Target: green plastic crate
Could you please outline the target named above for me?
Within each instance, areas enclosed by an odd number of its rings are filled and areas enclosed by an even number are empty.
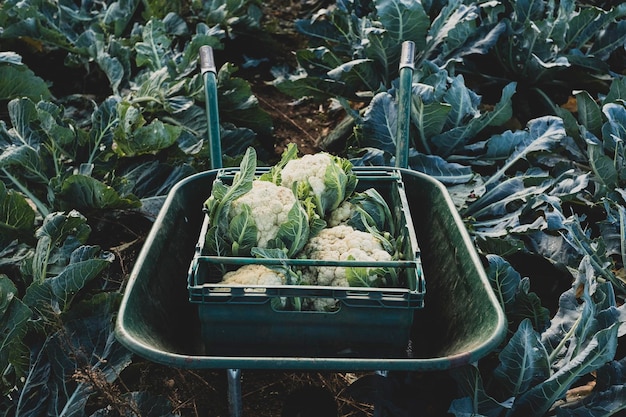
[[[189,300],[197,305],[206,352],[212,354],[233,355],[252,350],[265,354],[330,355],[336,356],[349,355],[365,356],[370,352],[386,351],[388,355],[405,356],[410,353],[410,335],[414,310],[423,307],[426,289],[418,242],[411,216],[405,189],[400,172],[394,168],[373,167],[358,171],[357,191],[375,188],[390,206],[395,223],[396,236],[401,243],[402,260],[382,262],[333,261],[298,259],[264,259],[240,257],[204,256],[204,236],[208,227],[208,215],[204,220],[188,276]],[[236,286],[220,283],[224,270],[233,270],[245,264],[283,264],[293,267],[321,266],[338,267],[358,266],[367,267],[385,267],[395,271],[399,279],[399,288],[335,287],[302,285],[254,286]],[[295,298],[305,299],[320,298],[336,300],[336,311],[295,311],[276,307],[284,300]],[[229,184],[238,169],[221,169],[217,176],[220,181]]]

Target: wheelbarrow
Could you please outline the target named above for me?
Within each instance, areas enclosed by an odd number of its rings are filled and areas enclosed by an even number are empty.
[[[242,369],[321,371],[343,372],[348,371],[444,371],[477,361],[492,352],[504,338],[506,331],[506,320],[502,309],[492,289],[472,241],[444,185],[430,176],[408,169],[408,128],[413,67],[414,44],[405,41],[402,46],[398,100],[400,110],[395,174],[400,176],[405,189],[412,225],[419,240],[421,267],[426,278],[427,291],[423,305],[413,310],[410,330],[411,354],[389,353],[383,349],[353,354],[344,351],[341,355],[282,351],[276,353],[255,349],[252,343],[229,352],[207,350],[201,328],[206,325],[199,316],[197,306],[191,302],[186,280],[203,225],[202,205],[210,194],[213,182],[222,171],[214,61],[210,48],[202,47],[200,55],[206,90],[212,169],[189,177],[176,184],[169,193],[138,256],[129,278],[119,310],[115,330],[118,340],[131,351],[153,362],[184,369],[226,369],[229,383],[229,405],[232,417],[240,417],[242,408],[239,377]],[[353,167],[357,175],[368,168]]]

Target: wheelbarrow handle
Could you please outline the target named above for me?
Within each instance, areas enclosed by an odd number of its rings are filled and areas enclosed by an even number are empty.
[[[210,165],[212,169],[222,168],[222,158],[219,117],[219,111],[217,95],[217,71],[213,54],[213,49],[207,45],[202,45],[199,50],[200,68],[205,90],[206,111],[208,126],[207,138],[209,143],[210,153]]]
[[[402,43],[401,57],[399,65],[399,70],[400,74],[397,103],[398,101],[398,113],[396,139],[396,157],[395,166],[401,168],[408,168],[408,162],[409,137],[410,129],[410,116],[412,88],[412,82],[414,67],[415,43],[412,41],[406,41]]]

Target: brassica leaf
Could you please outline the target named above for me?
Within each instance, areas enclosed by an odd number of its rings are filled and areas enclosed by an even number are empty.
[[[258,230],[252,215],[252,210],[248,205],[244,205],[241,212],[232,218],[228,225],[228,233],[227,235],[231,244],[231,252],[233,256],[244,256],[250,253],[251,248],[256,246]]]
[[[18,380],[24,376],[28,369],[28,347],[25,338],[30,326],[29,321],[32,316],[32,310],[18,298],[18,294],[17,289],[14,284],[6,275],[0,274],[0,294],[2,295],[0,305],[0,327],[3,336],[0,342],[0,367],[5,370],[12,368],[12,373]]]
[[[357,184],[357,176],[353,172],[351,163],[343,158],[331,156],[332,161],[326,169],[324,177],[324,189],[318,200],[318,208],[321,216],[335,209],[345,200],[350,196],[355,189]]]
[[[289,257],[294,257],[304,246],[307,242],[310,235],[309,218],[305,210],[302,206],[300,202],[296,202],[289,211],[287,221],[281,224],[277,233],[274,244],[278,248],[284,248]]]
[[[31,233],[35,220],[35,213],[24,197],[20,194],[11,190],[7,190],[4,183],[0,182],[0,248],[3,248],[16,238],[27,239]]]
[[[256,157],[256,152],[253,147],[249,147],[243,157],[239,169],[235,174],[231,185],[224,184],[221,178],[216,178],[213,182],[209,198],[204,203],[204,207],[209,223],[209,228],[206,234],[205,241],[205,248],[208,253],[221,255],[232,249],[226,238],[229,234],[229,207],[232,202],[252,189],[257,164]],[[247,236],[242,242],[246,248],[249,235],[243,230],[239,229],[235,236]],[[237,224],[247,223],[238,221]],[[235,231],[239,228],[235,226]],[[238,247],[237,250],[243,249]]]
[[[366,231],[368,227],[372,227],[381,232],[388,232],[395,237],[395,223],[389,206],[380,193],[374,188],[370,188],[360,192],[355,193],[347,200],[353,207],[351,216],[347,224],[358,230]]]
[[[39,77],[24,64],[22,63],[20,55],[10,52],[0,52],[0,99],[7,100],[23,97],[27,97],[33,100],[38,100],[42,99],[46,100],[51,98],[51,94],[44,80]]]

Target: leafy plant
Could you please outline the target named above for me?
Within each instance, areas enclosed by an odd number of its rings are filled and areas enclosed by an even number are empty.
[[[49,90],[43,79],[38,77],[23,63],[20,55],[12,52],[0,52],[0,83],[0,97],[7,99],[11,99],[23,96],[36,100],[40,98],[45,99],[49,99],[51,95]]]
[[[479,18],[482,9],[492,7],[487,3],[474,3],[467,5],[460,0],[451,1],[439,8],[430,2],[410,2],[393,0],[356,1],[336,1],[336,7],[323,9],[309,19],[296,21],[296,29],[309,37],[312,47],[297,52],[296,57],[299,66],[294,74],[277,71],[274,83],[281,91],[298,97],[309,96],[317,98],[339,97],[352,100],[369,101],[378,93],[389,90],[397,76],[402,41],[413,40],[416,46],[416,68],[420,67],[423,62],[433,60],[442,67],[467,55],[486,52],[504,28],[502,25],[483,25]]]
[[[356,116],[355,141],[351,145],[355,154],[354,164],[393,165],[397,147],[396,140],[396,131],[401,128],[410,130],[414,142],[409,144],[409,168],[426,173],[448,184],[457,184],[469,182],[474,176],[470,165],[486,166],[498,162],[498,155],[480,151],[485,143],[480,141],[481,134],[486,135],[489,130],[502,125],[510,119],[512,112],[511,98],[515,92],[515,83],[510,84],[503,90],[501,100],[491,109],[481,107],[481,98],[465,85],[464,79],[461,75],[451,78],[447,70],[439,68],[431,62],[425,62],[420,70],[416,71],[412,85],[411,125],[403,127],[397,125],[397,105],[394,95],[396,90],[378,93],[364,111],[362,116]]]
[[[522,84],[524,93],[518,104],[517,114],[523,122],[540,114],[557,112],[553,103],[563,104],[572,89],[586,89],[590,91],[603,91],[605,87],[601,80],[603,75],[618,70],[611,67],[610,58],[621,49],[626,41],[626,25],[623,19],[626,9],[623,4],[616,4],[604,9],[572,0],[562,1],[503,1],[501,8],[491,8],[485,19],[503,25],[506,29],[501,32],[495,46],[481,59],[468,58],[463,69],[489,81],[511,80]]]
[[[528,319],[522,321],[512,337],[499,355],[499,364],[490,376],[483,375],[473,366],[453,372],[465,397],[453,401],[449,411],[456,415],[472,415],[541,416],[551,410],[560,415],[567,415],[567,409],[577,407],[576,404],[559,404],[559,400],[563,399],[567,390],[579,381],[582,376],[599,369],[617,365],[611,363],[616,351],[622,313],[616,303],[611,284],[597,284],[594,269],[587,258],[583,258],[573,287],[561,296],[559,310],[547,329],[536,331]],[[623,409],[623,405],[613,401],[605,401],[600,412],[608,415]],[[609,398],[614,397],[615,391],[609,393],[611,387],[599,386],[591,396]],[[486,387],[494,387],[495,394],[490,395]],[[610,381],[619,386],[624,381]]]
[[[97,390],[108,389],[131,362],[131,354],[116,342],[112,329],[120,296],[103,280],[115,256],[88,242],[94,217],[143,207],[142,199],[166,194],[174,184],[206,164],[208,152],[203,87],[198,68],[198,48],[204,44],[220,49],[227,32],[232,37],[247,24],[254,25],[260,15],[253,2],[225,3],[206,13],[207,23],[183,19],[174,13],[139,21],[136,12],[143,5],[137,1],[86,3],[40,1],[20,4],[9,1],[0,5],[0,45],[21,51],[0,53],[0,100],[7,105],[0,121],[0,262],[4,332],[0,360],[3,395],[2,412],[8,415],[82,415],[92,395],[110,395]],[[237,68],[227,64],[220,69],[218,87],[222,96],[224,153],[234,159],[261,134],[271,133],[271,119],[261,110],[246,81],[233,76]],[[58,86],[38,77],[41,70],[33,71],[23,62],[34,63],[58,55],[64,56],[63,67],[46,71],[83,68],[85,80],[99,79],[99,87],[73,91],[71,96],[58,97],[71,75]],[[128,393],[109,404],[120,413],[140,414],[144,409],[172,410],[170,402],[146,393]]]

